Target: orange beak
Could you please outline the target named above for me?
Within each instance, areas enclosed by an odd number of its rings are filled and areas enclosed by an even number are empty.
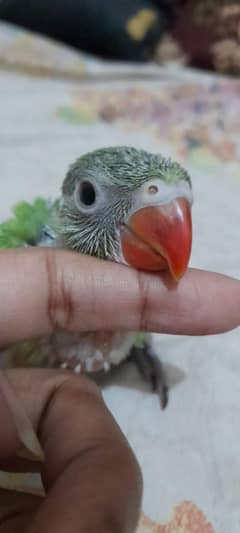
[[[121,233],[121,237],[122,251],[124,258],[129,265],[140,270],[153,271],[158,271],[169,270],[173,278],[177,281],[183,276],[188,266],[191,252],[192,238],[192,231],[191,210],[189,202],[183,198],[177,198],[167,204],[156,206],[143,207],[133,214],[130,218],[128,224],[123,226]]]

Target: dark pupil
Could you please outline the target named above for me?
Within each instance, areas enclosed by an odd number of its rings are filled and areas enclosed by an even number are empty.
[[[94,204],[96,196],[94,187],[93,186],[90,182],[83,182],[81,187],[80,194],[80,199],[83,204],[87,206],[90,206]]]

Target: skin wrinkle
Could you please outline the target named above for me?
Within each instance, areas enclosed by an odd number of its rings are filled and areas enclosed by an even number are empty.
[[[51,329],[53,329],[57,326],[56,319],[56,297],[55,293],[57,289],[56,288],[56,266],[55,257],[51,249],[46,251],[45,262],[46,271],[47,277],[47,314],[49,321],[51,325]]]
[[[80,401],[82,402],[87,400],[88,405],[92,403],[95,405],[98,400],[102,402],[102,397],[96,385],[83,377],[83,382],[86,390],[79,389],[79,378],[74,376],[64,375],[57,385],[50,390],[45,400],[38,423],[38,429],[37,429],[40,441],[44,443],[44,447],[48,449],[48,437],[49,433],[47,429],[51,423],[51,418],[55,416],[53,411],[61,411],[59,405],[62,401],[66,403],[71,399],[71,390],[75,384],[78,388],[78,397],[78,401],[74,402],[76,406]],[[61,469],[65,470],[78,458],[84,460],[84,456],[99,448],[99,440],[98,442],[94,442],[90,445],[68,457],[64,464],[61,463]],[[55,481],[60,472],[56,471],[51,479],[47,479],[48,489]],[[81,400],[79,396],[83,396]]]
[[[68,280],[64,273],[62,266],[58,267],[56,261],[56,256],[52,249],[47,249],[45,262],[46,266],[48,292],[47,307],[47,313],[51,325],[51,329],[59,328],[68,329],[72,321],[73,321],[74,307],[72,299],[72,292],[68,286]]]
[[[138,313],[139,319],[139,324],[137,329],[140,331],[144,331],[146,330],[147,318],[147,307],[149,287],[147,283],[145,281],[144,277],[141,272],[137,271],[137,275],[136,273],[137,279],[138,288],[139,300],[139,307]]]
[[[39,417],[37,431],[37,433],[41,441],[41,435],[43,431],[43,426],[45,422],[46,424],[47,418],[48,420],[49,411],[54,404],[57,398],[57,395],[61,389],[65,384],[66,380],[70,378],[65,377],[67,378],[62,380],[51,389],[50,390],[47,395],[44,401],[44,403],[41,409],[41,413]]]
[[[169,324],[171,320],[184,325],[179,328],[179,333],[182,333],[182,327],[190,327],[192,319],[189,309],[193,308],[196,315],[196,321],[203,321],[206,310],[210,301],[213,296],[210,284],[209,289],[209,294],[205,295],[205,302],[202,301],[200,288],[194,279],[191,282],[191,292],[188,288],[188,298],[186,298],[186,309],[183,304],[182,292],[179,295],[179,287],[170,283],[167,275],[159,279],[158,275],[149,276],[141,272],[131,272],[133,279],[132,287],[137,286],[136,292],[137,296],[133,314],[134,320],[133,329],[141,331],[158,331],[160,326],[163,333],[168,332],[169,328]],[[114,288],[114,283],[111,279],[106,282],[106,278],[104,273],[96,277],[93,269],[89,268],[87,276],[83,276],[84,296],[84,302],[87,295],[88,313],[97,320],[101,309],[101,303],[94,295],[99,293],[102,294],[106,289],[110,293]],[[62,327],[72,329],[72,322],[78,309],[81,313],[81,307],[72,294],[73,286],[63,290],[68,296],[63,299],[59,299],[59,305],[63,305],[61,316],[68,316],[65,312],[65,304],[67,297],[72,303],[72,319],[67,322],[62,322]],[[123,302],[127,305],[129,296],[129,292],[127,283],[123,283],[119,288],[119,303]],[[162,292],[162,307],[156,299],[155,294],[159,289],[160,283]],[[200,335],[207,335],[210,330],[207,322],[198,333]],[[103,329],[108,329],[108,319],[104,324],[101,316],[101,325]],[[130,330],[131,322],[128,316],[126,322]],[[181,286],[185,285],[184,278]],[[173,309],[173,303],[172,296],[174,300],[174,312]],[[149,322],[153,323],[149,328]]]
[[[144,327],[145,331],[190,335],[199,335],[229,331],[239,325],[240,309],[240,282],[225,276],[190,268],[177,286],[169,286],[168,279],[165,275],[139,274],[125,266],[84,256],[70,251],[51,250],[56,266],[52,270],[53,280],[49,279],[46,266],[49,249],[42,248],[27,250],[8,250],[0,253],[0,278],[8,272],[11,283],[1,288],[1,298],[8,303],[0,315],[0,335],[2,345],[34,337],[51,334],[56,324],[69,331],[94,331],[106,329],[110,331],[119,330],[137,331]],[[63,298],[62,289],[59,285],[60,281],[65,284]],[[49,297],[49,283],[53,293]],[[139,278],[144,285],[139,287]],[[47,308],[50,304],[50,319]],[[9,324],[15,324],[15,328],[10,328]],[[24,313],[21,311],[24,300]]]

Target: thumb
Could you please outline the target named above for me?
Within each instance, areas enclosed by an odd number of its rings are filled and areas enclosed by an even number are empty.
[[[21,445],[19,455],[19,442],[23,443],[21,421],[24,421],[24,435],[28,425],[28,434],[32,433],[34,437],[29,443],[39,440],[38,448],[30,449],[32,456],[35,452],[41,460],[40,469],[46,493],[46,497],[36,513],[28,533],[34,533],[58,531],[58,533],[74,533],[78,531],[93,533],[97,531],[107,533],[132,533],[136,527],[140,509],[142,484],[140,471],[134,455],[121,431],[109,412],[96,385],[85,378],[76,377],[64,372],[43,370],[10,370],[7,375],[0,373],[0,390],[3,400],[0,404],[1,425],[4,429],[1,435],[0,461],[10,457],[23,456]],[[38,454],[42,448],[44,455]]]

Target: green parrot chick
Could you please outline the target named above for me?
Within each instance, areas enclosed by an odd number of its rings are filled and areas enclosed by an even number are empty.
[[[57,207],[57,221],[54,227],[45,225],[41,238],[37,244],[43,246],[59,246],[107,260],[119,262],[137,269],[155,272],[167,270],[176,282],[182,277],[188,266],[191,250],[192,233],[191,220],[192,189],[189,175],[179,164],[163,157],[130,147],[114,147],[101,149],[80,157],[70,168],[63,183],[61,199]],[[44,346],[49,345],[49,356],[55,354],[57,362],[65,368],[71,368],[77,373],[82,371],[88,373],[106,370],[132,355],[146,378],[151,382],[152,388],[158,392],[163,408],[167,402],[167,389],[160,361],[152,351],[148,336],[142,333],[109,332],[78,334],[71,334],[61,331],[56,331]]]
[[[192,192],[190,179],[187,173],[178,163],[144,151],[126,147],[117,147],[98,150],[83,156],[71,166],[62,186],[62,199],[59,212],[59,236],[64,246],[82,253],[127,264],[143,270],[159,271],[168,268],[177,281],[186,270],[191,250],[191,222],[190,207],[192,203]]]
[[[163,157],[129,147],[116,147],[97,150],[81,157],[71,166],[62,186],[62,198],[59,211],[58,239],[61,245],[81,253],[119,262],[142,270],[153,271],[169,270],[172,277],[177,281],[185,273],[189,260],[192,240],[191,221],[192,189],[189,175],[179,164]],[[76,372],[84,371],[91,372],[103,369],[108,370],[111,365],[117,365],[132,353],[141,370],[152,383],[153,388],[157,389],[162,399],[162,404],[166,403],[166,386],[159,360],[154,357],[147,335],[137,333],[109,332],[71,336],[73,343],[66,358],[66,345],[70,336],[64,333],[58,333],[55,351],[62,357],[64,367],[69,366],[74,367]]]

